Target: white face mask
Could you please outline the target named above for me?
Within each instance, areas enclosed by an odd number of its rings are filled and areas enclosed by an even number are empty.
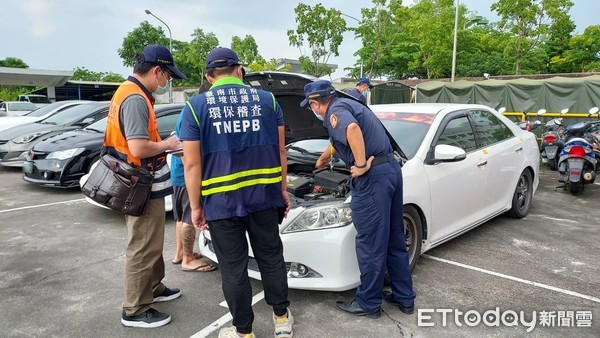
[[[313,112],[317,119],[319,119],[321,121],[325,120],[324,119],[324,117],[318,114],[313,110]]]
[[[162,95],[167,93],[169,88],[170,83],[167,79],[164,87],[161,87],[159,84],[158,79],[156,79],[157,85],[157,89],[154,93],[158,95]],[[161,71],[164,77],[164,71],[161,70]],[[166,77],[165,78],[166,80]]]

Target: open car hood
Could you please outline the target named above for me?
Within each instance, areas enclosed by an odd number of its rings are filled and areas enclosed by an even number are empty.
[[[244,81],[254,88],[258,88],[272,92],[282,108],[283,112],[286,130],[286,144],[305,139],[316,138],[329,138],[327,130],[323,127],[323,123],[314,116],[313,112],[305,107],[300,107],[300,103],[304,98],[304,86],[309,83],[320,79],[307,75],[303,74],[279,72],[255,72],[246,74]],[[386,129],[386,132],[394,149],[405,159],[407,158]],[[337,93],[338,97],[355,99],[351,96],[338,90]]]

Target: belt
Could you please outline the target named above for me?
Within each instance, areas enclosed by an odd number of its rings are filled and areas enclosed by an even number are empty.
[[[386,155],[375,157],[371,163],[371,167],[373,167],[382,164],[394,161],[395,159],[394,155],[391,153]]]

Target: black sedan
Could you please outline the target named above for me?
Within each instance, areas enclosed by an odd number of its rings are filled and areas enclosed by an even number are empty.
[[[92,164],[98,160],[104,138],[107,120],[104,118],[83,129],[70,131],[54,136],[36,144],[30,151],[23,165],[24,181],[45,186],[65,188],[72,188],[79,187],[79,178],[87,173]],[[155,107],[160,136],[165,139],[175,129],[179,114],[183,107],[183,104],[162,104]]]
[[[52,136],[68,131],[83,128],[107,116],[109,102],[95,102],[68,108],[40,121],[33,123],[19,126],[6,130],[0,131],[0,164],[4,166],[15,167],[22,167],[24,160],[30,149],[38,143]]]

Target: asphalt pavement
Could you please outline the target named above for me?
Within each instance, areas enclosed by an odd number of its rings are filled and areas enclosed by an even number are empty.
[[[522,219],[499,217],[421,256],[413,275],[417,295],[415,315],[404,315],[397,308],[384,303],[381,319],[353,317],[336,310],[334,301],[353,298],[353,290],[342,292],[326,292],[290,290],[291,310],[295,318],[294,337],[460,337],[465,336],[524,337],[600,337],[600,183],[589,186],[577,197],[561,189],[555,190],[557,174],[544,167],[541,172],[541,181],[530,214]],[[156,308],[172,315],[174,319],[167,326],[155,329],[124,328],[120,323],[126,231],[123,215],[87,204],[78,190],[63,190],[39,187],[23,181],[19,169],[0,168],[0,337],[216,337],[219,327],[231,325],[220,285],[220,272],[189,273],[170,263],[175,249],[173,215],[167,214],[164,255],[166,268],[166,286],[182,288],[183,296],[175,301],[156,304]],[[254,331],[257,337],[272,337],[271,311],[262,298],[260,281],[251,281],[256,297]]]

